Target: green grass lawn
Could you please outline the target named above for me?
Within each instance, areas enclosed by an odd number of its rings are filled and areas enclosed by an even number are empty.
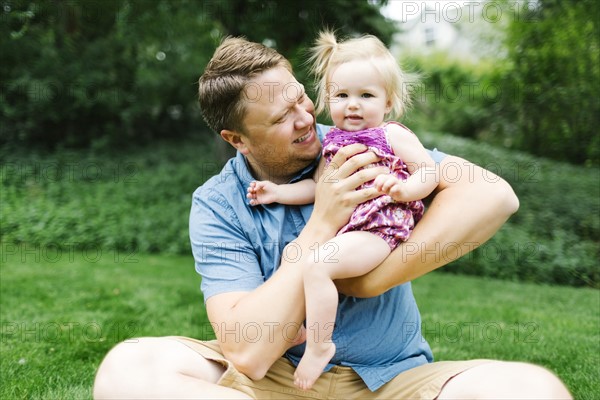
[[[22,245],[0,244],[0,310],[1,314],[0,399],[57,399],[90,398],[94,374],[101,359],[114,344],[130,337],[146,335],[184,335],[202,338],[212,337],[199,291],[200,280],[194,271],[191,256],[152,255],[107,251],[56,250]],[[600,390],[598,382],[600,359],[600,292],[592,289],[533,285],[447,274],[433,273],[414,282],[414,290],[423,315],[425,333],[438,360],[474,358],[491,358],[534,362],[552,369],[563,379],[578,399],[595,398]]]

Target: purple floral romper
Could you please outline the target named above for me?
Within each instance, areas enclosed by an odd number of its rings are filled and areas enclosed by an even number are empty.
[[[401,202],[395,202],[389,195],[383,195],[361,204],[357,207],[351,216],[349,222],[338,231],[338,235],[351,231],[367,231],[377,235],[386,241],[392,250],[400,243],[407,240],[415,225],[422,217],[424,210],[423,201]],[[391,172],[401,179],[407,179],[410,175],[405,163],[395,155],[386,138],[386,125],[382,127],[371,128],[354,132],[344,131],[334,127],[326,135],[323,141],[323,154],[327,165],[340,148],[355,143],[365,144],[380,157],[381,161],[373,165],[382,165],[388,167]],[[373,181],[361,185],[358,189],[372,187]],[[406,129],[403,125],[396,123]]]

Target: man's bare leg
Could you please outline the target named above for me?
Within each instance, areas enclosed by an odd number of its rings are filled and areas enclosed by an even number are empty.
[[[547,400],[554,399],[573,399],[568,390],[562,382],[551,372],[541,367],[531,364],[516,362],[502,362],[498,361],[480,365],[472,368],[451,379],[443,388],[437,399],[441,400],[475,398],[480,399],[543,399]]]
[[[167,338],[140,338],[118,344],[107,355],[100,365],[95,379],[93,395],[95,399],[109,399],[113,398],[126,399],[158,399],[162,398],[179,399],[217,399],[221,398],[234,399],[250,399],[247,395],[236,390],[216,385],[216,383],[225,370],[222,366],[206,359],[185,345],[175,340]]]

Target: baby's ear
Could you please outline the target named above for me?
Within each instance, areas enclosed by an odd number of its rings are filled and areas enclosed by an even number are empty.
[[[390,113],[392,111],[393,107],[392,101],[388,99],[386,103],[385,112],[386,115]]]

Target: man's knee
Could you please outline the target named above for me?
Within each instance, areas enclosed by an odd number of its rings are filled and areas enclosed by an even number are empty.
[[[160,347],[156,345],[157,338],[140,338],[138,339],[130,339],[124,342],[119,343],[109,351],[101,363],[96,374],[93,392],[95,398],[106,398],[108,393],[113,393],[116,388],[126,385],[134,384],[135,377],[140,374],[142,370],[147,370],[152,367],[152,364],[157,362],[158,355],[157,351]]]
[[[466,371],[451,379],[444,388],[438,398],[446,399],[472,397],[481,398],[495,398],[500,397],[510,399],[542,398],[549,399],[571,399],[572,397],[565,386],[556,375],[544,368],[533,364],[518,362],[502,362],[498,361],[480,365]]]
[[[129,368],[131,364],[141,364],[148,361],[152,356],[153,352],[148,350],[152,347],[150,342],[155,340],[152,338],[141,338],[137,339],[132,339],[119,343],[108,352],[101,364],[99,372],[104,370],[108,373],[114,369],[125,369]]]
[[[571,399],[572,397],[565,385],[554,373],[547,369],[537,365],[526,363],[512,362],[514,363],[505,363],[507,368],[512,369],[514,375],[522,376],[531,389],[531,395],[533,396],[537,393],[539,393],[547,398],[558,399]]]

